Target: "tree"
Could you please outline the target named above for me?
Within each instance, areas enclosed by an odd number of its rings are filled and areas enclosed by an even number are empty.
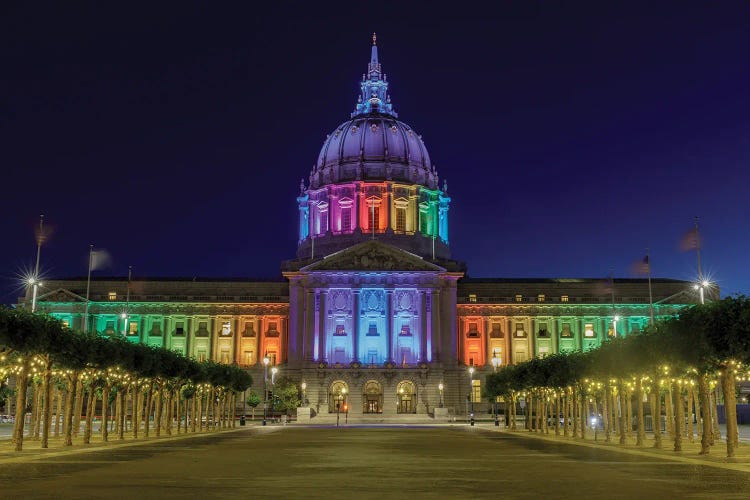
[[[254,391],[250,391],[246,401],[247,405],[251,408],[251,417],[254,421],[254,413],[257,406],[261,403],[261,399],[259,395]]]
[[[273,391],[274,399],[272,402],[272,411],[277,410],[283,412],[288,415],[290,411],[294,410],[301,405],[300,391],[296,384],[289,377],[282,377],[275,382]]]

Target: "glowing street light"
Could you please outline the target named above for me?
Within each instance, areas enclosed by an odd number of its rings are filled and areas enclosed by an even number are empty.
[[[263,426],[267,425],[267,393],[268,365],[270,360],[267,355],[263,358],[264,370],[264,384],[263,413],[263,417],[262,424]]]
[[[307,386],[306,382],[303,381],[301,384],[302,394],[302,407],[305,407],[306,405],[306,390]]]
[[[615,315],[613,318],[613,336],[616,337],[617,337],[617,324],[620,319],[621,319],[619,315]]]
[[[700,301],[701,304],[705,304],[705,292],[711,285],[710,281],[706,280],[700,280],[699,282],[693,285],[694,289],[699,291]]]
[[[468,370],[470,377],[470,389],[469,393],[470,409],[470,426],[474,426],[475,422],[474,419],[473,394],[472,395],[473,387],[473,379],[474,367],[470,366]]]
[[[440,397],[439,407],[442,408],[443,408],[443,396],[444,386],[443,382],[440,382],[438,386]]]

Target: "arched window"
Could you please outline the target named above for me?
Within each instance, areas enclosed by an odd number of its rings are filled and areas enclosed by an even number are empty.
[[[403,381],[398,384],[397,389],[398,404],[397,413],[416,413],[416,391],[414,383],[410,381]]]
[[[329,392],[329,413],[336,413],[337,411],[343,411],[343,407],[347,400],[348,392],[348,385],[346,382],[339,380],[340,381],[335,381],[331,384]]]

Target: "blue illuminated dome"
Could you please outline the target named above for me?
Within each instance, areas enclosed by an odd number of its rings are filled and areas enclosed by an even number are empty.
[[[326,138],[310,176],[310,188],[317,188],[325,184],[357,180],[392,180],[419,184],[435,190],[438,186],[438,177],[421,136],[410,126],[398,120],[388,93],[388,83],[379,63],[377,46],[373,37],[370,62],[360,84],[360,95],[351,119],[341,124]]]

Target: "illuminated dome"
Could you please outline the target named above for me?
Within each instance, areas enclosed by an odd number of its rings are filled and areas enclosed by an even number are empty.
[[[448,214],[450,199],[445,181],[440,189],[438,175],[420,135],[408,125],[399,120],[388,93],[389,84],[379,62],[376,39],[374,34],[370,61],[359,85],[360,93],[350,119],[336,127],[326,138],[306,184],[302,179],[297,200],[299,212],[299,244],[297,254],[299,259],[315,259],[373,238],[432,260],[449,259]]]

